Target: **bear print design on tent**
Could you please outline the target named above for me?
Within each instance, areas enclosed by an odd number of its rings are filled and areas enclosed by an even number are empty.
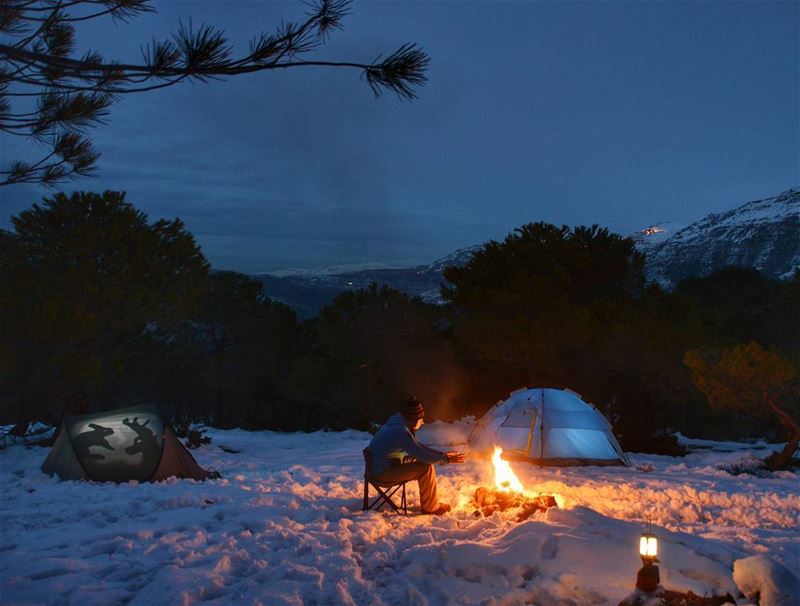
[[[59,475],[64,480],[88,480],[122,482],[133,480],[142,481],[157,481],[173,476],[198,480],[219,476],[214,472],[210,473],[200,467],[164,420],[157,406],[150,404],[95,414],[66,418],[61,425],[58,437],[42,466],[44,473]]]

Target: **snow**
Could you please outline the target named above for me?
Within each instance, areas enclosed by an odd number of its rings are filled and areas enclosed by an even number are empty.
[[[648,281],[655,282],[668,289],[684,278],[702,276],[728,265],[754,268],[773,278],[786,278],[791,276],[800,262],[800,242],[797,225],[800,220],[800,189],[790,189],[776,196],[750,202],[721,213],[711,214],[677,231],[633,234],[639,250],[646,254],[646,272]]]
[[[760,591],[762,606],[770,596],[793,590],[799,569],[800,499],[796,473],[733,476],[719,467],[766,454],[763,445],[705,443],[683,458],[631,454],[633,467],[540,468],[520,462],[511,465],[528,490],[558,494],[563,505],[516,524],[514,511],[476,518],[468,502],[477,485],[491,485],[490,462],[473,458],[466,464],[437,467],[441,495],[455,507],[450,515],[439,517],[361,511],[363,461],[361,452],[371,436],[361,432],[294,434],[208,429],[213,443],[193,452],[201,465],[221,471],[223,479],[204,482],[172,479],[165,482],[109,484],[59,481],[39,471],[46,449],[16,444],[0,451],[0,483],[4,496],[0,509],[0,603],[6,605],[189,604],[335,604],[418,605],[456,604],[565,606],[614,605],[631,593],[639,566],[638,536],[650,525],[659,539],[662,584],[669,589],[705,595],[731,593],[740,605],[748,601],[739,594]],[[442,447],[463,447],[474,419],[453,423],[434,423],[422,429],[421,439]],[[411,485],[411,505],[418,503],[415,483]]]
[[[749,202],[730,210],[720,213],[713,213],[689,225],[666,221],[654,224],[631,235],[640,250],[650,253],[653,249],[669,240],[671,245],[688,243],[702,237],[709,228],[736,228],[745,227],[750,224],[776,223],[794,215],[800,214],[800,190],[790,189],[776,196]]]
[[[736,208],[720,213],[713,213],[698,221],[678,231],[669,239],[675,242],[682,241],[686,242],[691,241],[702,235],[704,231],[713,228],[738,228],[752,224],[775,223],[800,214],[800,189],[790,189],[776,196],[746,203]]]
[[[785,568],[764,555],[759,555],[737,560],[734,564],[734,580],[747,597],[758,597],[761,606],[792,606],[797,604],[797,600],[800,595],[800,580]]]
[[[800,190],[790,189],[776,196],[760,200],[749,202],[735,209],[720,213],[710,215],[702,221],[719,226],[739,225],[743,223],[774,222],[780,221],[789,216],[800,214]]]
[[[453,266],[462,266],[468,263],[472,256],[477,252],[482,249],[484,245],[473,245],[455,250],[455,251],[429,264],[425,269],[436,272],[443,272],[446,267]]]
[[[25,435],[18,436],[11,433],[15,428],[14,424],[0,426],[0,448],[15,444],[27,444],[52,437],[55,432],[55,428],[46,425],[37,421],[38,422],[29,423],[25,431]]]

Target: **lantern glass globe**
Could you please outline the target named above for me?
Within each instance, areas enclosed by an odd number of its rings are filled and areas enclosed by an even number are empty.
[[[641,557],[653,559],[657,557],[658,545],[657,537],[649,533],[641,534],[639,545],[639,552]]]

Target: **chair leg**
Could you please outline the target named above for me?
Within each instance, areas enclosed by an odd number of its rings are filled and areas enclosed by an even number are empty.
[[[383,505],[386,498],[384,491],[379,487],[373,484],[372,485],[378,495],[369,503],[367,509],[372,510],[378,511]]]
[[[369,508],[378,511],[386,504],[388,504],[396,511],[397,509],[392,499],[393,494],[398,490],[399,486],[390,487],[389,489],[384,491],[381,487],[373,484],[373,488],[378,492],[378,495],[374,501],[369,506]]]
[[[400,514],[401,512],[397,505],[393,502],[392,498],[396,492],[402,488],[404,489],[404,484],[394,486],[385,491],[380,487],[372,483],[373,488],[379,493],[372,503],[368,504],[367,509],[373,509],[378,512],[387,503],[394,512]],[[401,492],[401,509],[404,497]]]
[[[396,485],[387,487],[385,491],[381,486],[367,479],[366,474],[364,478],[364,483],[362,507],[363,511],[372,510],[379,511],[383,506],[388,504],[395,513],[400,514],[407,515],[408,511],[406,487],[406,481]],[[370,486],[376,490],[377,494],[374,500],[370,502],[369,490]],[[393,497],[400,490],[399,498],[400,496],[399,506],[393,501]]]

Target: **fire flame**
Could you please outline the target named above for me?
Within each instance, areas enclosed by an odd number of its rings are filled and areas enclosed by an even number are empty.
[[[494,468],[494,472],[495,486],[498,491],[524,493],[524,489],[521,483],[511,468],[509,463],[501,458],[503,450],[501,447],[495,446],[494,454],[492,456],[492,461]]]

